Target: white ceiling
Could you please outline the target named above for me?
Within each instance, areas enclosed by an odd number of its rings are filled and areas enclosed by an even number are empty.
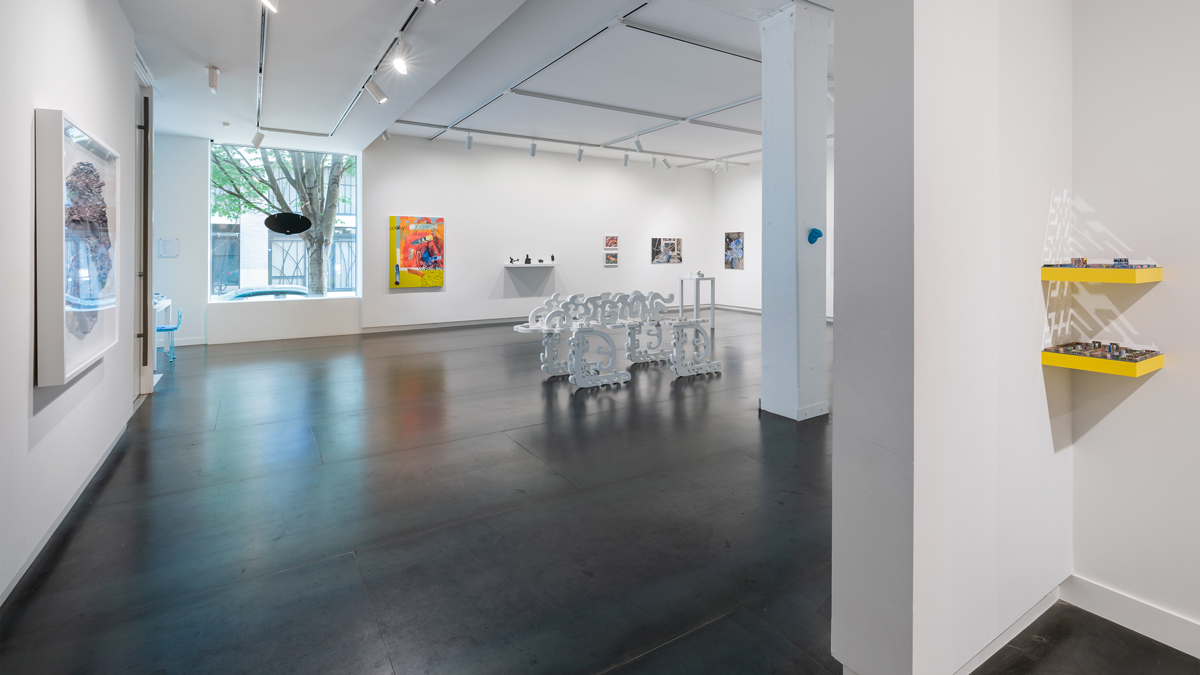
[[[523,147],[537,137],[539,151],[573,152],[582,144],[588,156],[620,157],[627,150],[643,162],[653,153],[675,157],[673,164],[714,166],[697,160],[756,161],[761,147],[761,64],[757,22],[749,16],[780,0],[449,0],[422,6],[404,37],[412,46],[409,75],[399,75],[386,61],[374,78],[390,97],[382,106],[360,90],[418,0],[277,0],[278,14],[268,14],[260,126],[326,135],[359,96],[333,137],[267,132],[267,146],[358,152],[383,132],[459,142],[473,129],[475,143]],[[211,0],[205,4],[172,0],[119,0],[135,31],[139,50],[156,78],[156,122],[159,132],[205,136],[221,142],[248,143],[257,126],[260,0]],[[208,92],[205,68],[212,64],[222,69],[217,96]],[[637,156],[632,140],[639,134],[645,153]],[[396,119],[440,127],[395,124]]]

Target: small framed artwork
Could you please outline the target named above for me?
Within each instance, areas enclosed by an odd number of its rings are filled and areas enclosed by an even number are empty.
[[[682,238],[651,238],[652,260],[650,261],[654,264],[667,264],[682,263]]]
[[[604,255],[604,266],[618,266],[618,252],[606,252]]]
[[[744,232],[726,232],[724,242],[724,267],[727,269],[744,270]]]
[[[66,384],[104,356],[118,341],[118,282],[121,272],[118,241],[120,160],[118,154],[95,136],[83,130],[59,110],[39,109],[35,111],[36,285],[36,343],[37,347],[36,386],[52,386]]]
[[[618,243],[619,239],[618,235],[605,235],[605,239],[604,248],[609,249],[615,249],[619,248]]]

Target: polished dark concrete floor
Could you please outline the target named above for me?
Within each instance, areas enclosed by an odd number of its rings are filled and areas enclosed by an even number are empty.
[[[631,384],[580,391],[561,378],[547,379],[538,369],[539,340],[501,326],[183,348],[154,395],[139,408],[113,454],[0,612],[0,669],[6,675],[25,673],[841,673],[829,652],[831,498],[831,429],[826,419],[800,424],[757,411],[761,353],[759,317],[722,311],[718,318],[717,355],[726,365],[722,374],[677,380],[664,365],[635,365]]]
[[[1060,600],[971,675],[1200,675],[1200,660],[1065,602]]]

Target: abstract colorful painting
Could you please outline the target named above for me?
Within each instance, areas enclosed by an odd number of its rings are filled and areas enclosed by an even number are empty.
[[[652,264],[682,263],[682,238],[651,238]]]
[[[744,232],[725,232],[724,255],[724,265],[726,269],[733,269],[740,270],[744,269]]]
[[[389,287],[394,288],[439,287],[444,286],[444,218],[391,216],[389,231]]]
[[[620,246],[618,246],[619,237],[616,235],[606,235],[604,247],[607,249],[616,249]]]
[[[618,253],[614,252],[606,252],[604,255],[604,266],[618,266]]]

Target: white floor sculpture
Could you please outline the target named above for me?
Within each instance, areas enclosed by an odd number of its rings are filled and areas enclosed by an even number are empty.
[[[626,333],[625,356],[634,363],[669,361],[672,372],[681,377],[720,371],[721,363],[708,360],[711,350],[711,341],[702,319],[685,320],[671,319],[664,314],[675,297],[653,292],[648,296],[638,291],[627,294],[604,293],[597,296],[574,295],[562,300],[557,292],[531,312],[528,322],[514,327],[518,333],[542,333],[541,371],[553,376],[568,375],[570,382],[580,387],[591,387],[623,383],[631,379],[630,372],[616,369],[616,344],[606,331],[624,329]],[[662,340],[668,330],[672,335],[671,348],[667,349]],[[562,354],[564,334],[569,332],[566,354]],[[589,353],[598,358],[589,359]]]

